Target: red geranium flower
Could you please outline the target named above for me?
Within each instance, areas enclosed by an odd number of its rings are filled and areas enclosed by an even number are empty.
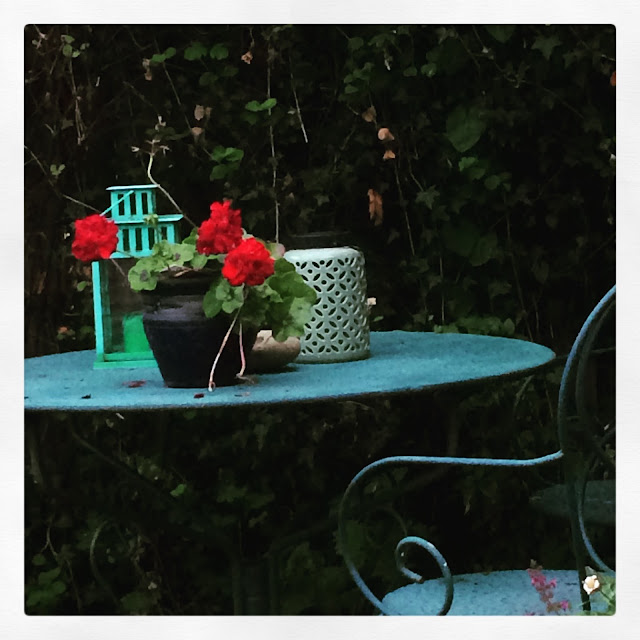
[[[256,239],[252,237],[243,240],[237,247],[228,253],[222,269],[222,274],[234,287],[245,283],[251,286],[262,284],[266,279],[274,273],[274,260],[264,245]]]
[[[198,252],[205,255],[227,253],[239,245],[242,239],[243,233],[241,223],[241,212],[231,208],[231,202],[227,200],[223,203],[215,202],[210,207],[211,213],[209,218],[202,223],[198,231],[198,236],[196,246]]]
[[[95,260],[109,258],[116,249],[118,242],[118,228],[114,221],[96,213],[75,221],[75,236],[72,246],[72,253],[78,259],[89,262]]]

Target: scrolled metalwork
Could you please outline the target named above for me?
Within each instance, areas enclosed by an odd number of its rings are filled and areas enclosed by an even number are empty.
[[[558,435],[561,449],[566,452],[571,451],[576,444],[570,433],[570,423],[575,411],[580,429],[580,445],[587,445],[591,454],[585,464],[588,471],[594,459],[602,462],[606,467],[615,470],[615,464],[609,459],[604,450],[604,445],[615,436],[615,426],[602,437],[596,436],[592,412],[588,407],[587,376],[587,367],[602,326],[613,311],[615,304],[616,289],[615,284],[594,308],[584,323],[574,343],[567,359],[559,390],[557,419],[558,425]],[[567,493],[571,515],[572,534],[577,556],[581,545],[599,570],[612,571],[595,550],[585,526],[584,509],[584,501],[586,477],[576,480],[576,474],[568,461],[565,467]],[[584,561],[579,560],[579,570],[583,572]]]
[[[450,610],[453,600],[454,591],[452,575],[445,558],[433,544],[423,538],[415,536],[407,536],[398,542],[395,552],[396,564],[400,572],[406,577],[417,583],[422,583],[424,579],[421,575],[409,569],[405,565],[405,547],[412,545],[417,546],[427,551],[437,563],[441,571],[445,584],[445,601],[438,615],[445,615]]]
[[[349,502],[356,491],[364,487],[364,481],[383,467],[405,465],[425,465],[441,464],[453,466],[529,467],[554,461],[562,457],[562,452],[558,451],[538,458],[517,460],[512,459],[470,458],[447,456],[396,456],[384,458],[369,464],[358,472],[349,484],[344,494],[340,505],[338,517],[338,543],[346,565],[354,581],[367,600],[385,615],[396,615],[399,613],[382,602],[370,589],[355,566],[348,548],[346,529],[346,522]],[[396,562],[401,573],[406,577],[416,582],[422,581],[422,577],[406,568],[401,556],[398,564],[399,555],[408,544],[416,544],[431,554],[438,564],[445,580],[445,600],[437,615],[446,615],[451,606],[454,595],[452,578],[447,562],[435,546],[427,540],[414,536],[407,536],[401,540],[396,548]]]

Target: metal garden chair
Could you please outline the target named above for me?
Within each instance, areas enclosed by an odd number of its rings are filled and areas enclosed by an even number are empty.
[[[613,570],[596,552],[585,526],[585,504],[588,519],[594,520],[592,513],[599,513],[594,502],[615,499],[615,481],[587,481],[596,469],[605,468],[607,477],[615,477],[615,462],[610,454],[615,444],[615,418],[604,424],[593,410],[593,388],[588,386],[593,376],[592,357],[614,349],[596,349],[596,340],[604,323],[615,308],[615,285],[595,307],[580,330],[565,364],[560,386],[556,419],[559,449],[553,453],[530,459],[504,459],[460,457],[396,456],[380,459],[366,466],[352,479],[340,504],[338,536],[340,548],[351,576],[365,597],[384,615],[506,615],[544,614],[548,611],[533,586],[528,570],[499,571],[452,576],[449,566],[439,550],[427,540],[414,536],[404,536],[394,549],[398,570],[413,583],[392,591],[380,600],[366,584],[355,565],[348,547],[347,522],[358,515],[353,498],[361,497],[364,487],[381,471],[400,466],[440,465],[473,467],[530,468],[555,462],[562,463],[564,484],[548,490],[546,495],[536,496],[537,501],[549,502],[549,497],[561,496],[565,514],[570,518],[575,569],[544,572],[556,580],[554,600],[569,600],[572,606],[571,612],[591,609],[596,612],[604,608],[604,601],[596,595],[591,597],[581,588],[586,576],[586,565],[602,573],[615,575]],[[441,578],[427,580],[407,566],[411,552],[420,547],[436,561],[442,574]],[[612,522],[615,509],[614,502],[604,520]]]

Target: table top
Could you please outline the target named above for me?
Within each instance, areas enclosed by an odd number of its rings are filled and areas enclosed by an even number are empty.
[[[544,346],[520,340],[468,334],[391,331],[371,333],[370,346],[371,356],[365,360],[326,364],[291,364],[280,372],[257,375],[255,384],[245,383],[229,387],[219,387],[210,392],[205,389],[173,389],[165,387],[158,368],[93,369],[95,351],[80,351],[25,359],[25,410],[110,411],[176,409],[273,404],[338,399],[438,389],[491,379],[526,375],[554,359],[554,353]]]

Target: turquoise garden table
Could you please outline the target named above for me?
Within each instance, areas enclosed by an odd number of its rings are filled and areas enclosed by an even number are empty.
[[[493,380],[527,375],[551,362],[555,356],[551,350],[541,345],[520,340],[476,335],[392,331],[371,333],[371,356],[365,360],[327,364],[291,364],[279,373],[257,375],[256,383],[216,388],[212,393],[206,390],[165,388],[158,369],[93,369],[94,351],[70,352],[25,360],[25,410],[35,412],[58,411],[82,412],[190,409],[340,400],[358,397],[437,390]],[[270,610],[267,600],[255,607],[238,602],[243,597],[239,594],[234,603],[236,613],[265,613]]]

